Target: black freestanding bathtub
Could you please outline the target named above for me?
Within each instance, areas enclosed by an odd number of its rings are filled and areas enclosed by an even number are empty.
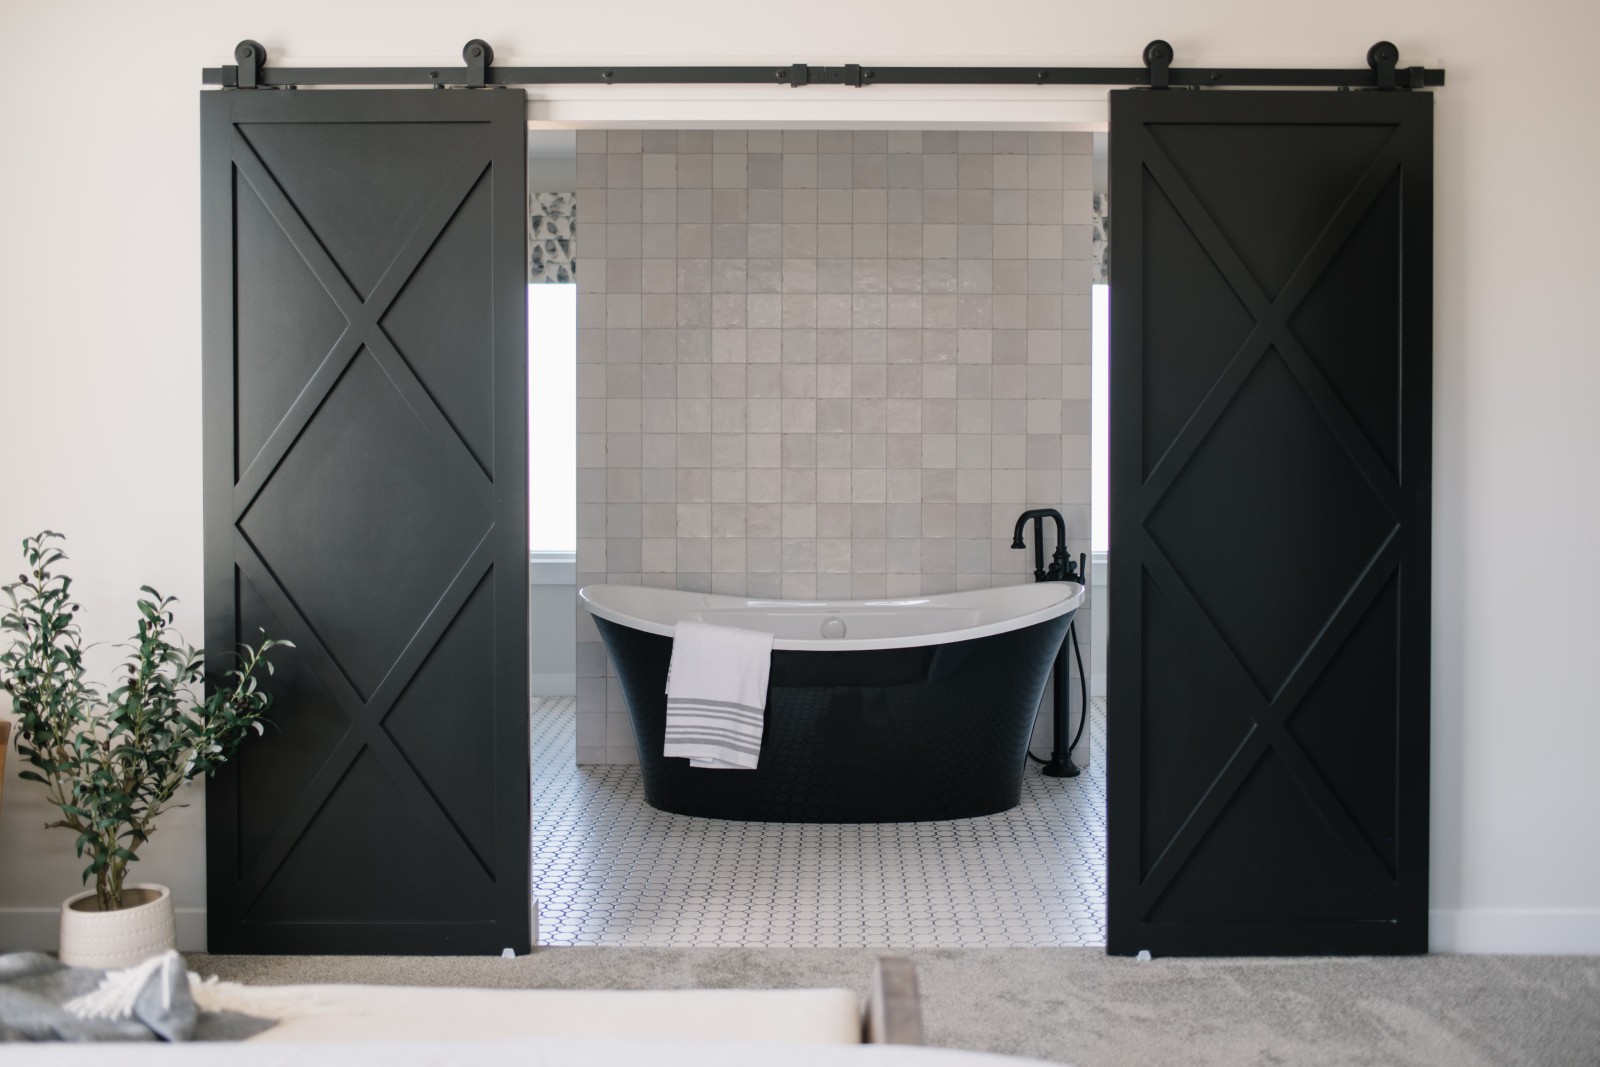
[[[1084,593],[1075,583],[1045,583],[953,594],[875,601],[808,602],[759,600],[636,587],[591,586],[579,593],[606,645],[632,720],[648,803],[663,811],[720,819],[795,822],[894,822],[968,818],[1004,811],[1018,804],[1026,749],[1052,662]],[[691,768],[685,759],[664,757],[665,690],[674,624],[681,620],[772,631],[775,639],[759,767],[754,771]]]

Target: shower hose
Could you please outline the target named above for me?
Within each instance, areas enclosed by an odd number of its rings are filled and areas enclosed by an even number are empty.
[[[1065,755],[1070,758],[1081,740],[1089,718],[1089,709],[1087,689],[1087,678],[1081,656],[1081,650],[1076,632],[1076,619],[1069,626],[1067,639],[1071,641],[1080,682],[1081,710],[1079,725],[1065,751]],[[1040,758],[1033,753],[1030,745],[1026,752],[1027,758],[1039,764],[1046,764],[1048,760]],[[1038,712],[1036,708],[1035,724]]]

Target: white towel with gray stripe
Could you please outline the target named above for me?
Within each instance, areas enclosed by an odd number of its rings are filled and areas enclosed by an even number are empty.
[[[690,622],[676,623],[666,690],[667,699],[664,756],[689,758],[691,767],[714,769],[756,769],[762,736],[773,639],[771,633]]]

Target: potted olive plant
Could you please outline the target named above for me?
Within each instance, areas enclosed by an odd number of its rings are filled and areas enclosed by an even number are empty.
[[[61,818],[46,825],[75,833],[77,854],[88,861],[82,879],[95,885],[63,903],[60,954],[63,962],[86,966],[125,966],[174,947],[175,933],[170,891],[161,885],[124,883],[128,868],[155,829],[155,821],[185,782],[210,773],[231,757],[248,734],[261,732],[271,696],[258,687],[257,670],[273,671],[266,653],[289,642],[264,639],[257,647],[241,646],[233,669],[216,675],[209,696],[200,691],[206,677],[202,651],[184,645],[173,628],[173,600],[145,586],[137,603],[138,622],[121,675],[107,692],[85,679],[84,652],[70,578],[53,570],[65,557],[58,534],[47,531],[22,542],[28,570],[3,589],[10,603],[0,609],[0,629],[11,635],[9,645],[0,651],[0,681],[12,701],[18,754],[27,766],[20,777],[41,784]]]

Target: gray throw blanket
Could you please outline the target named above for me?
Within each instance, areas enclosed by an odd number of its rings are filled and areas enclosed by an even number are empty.
[[[0,954],[0,1041],[147,1041],[242,1040],[273,1026],[272,1021],[230,1012],[203,1012],[198,1010],[190,990],[187,970],[183,965],[155,968],[133,1001],[130,1017],[117,1019],[81,1018],[64,1007],[69,1000],[97,990],[108,972],[98,969],[69,967],[42,953]]]

